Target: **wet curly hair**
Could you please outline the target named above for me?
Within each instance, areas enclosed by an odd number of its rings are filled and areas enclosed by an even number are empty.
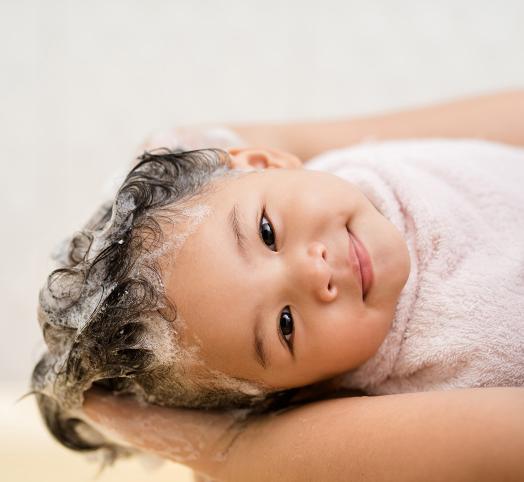
[[[204,370],[201,376],[190,376],[185,360],[188,354],[178,341],[183,325],[177,316],[176,307],[163,291],[162,272],[158,261],[164,245],[162,223],[184,217],[184,211],[177,208],[187,205],[213,188],[213,179],[236,174],[226,166],[227,152],[211,149],[184,152],[162,149],[143,154],[124,180],[113,201],[105,203],[82,229],[64,243],[56,259],[60,264],[48,277],[39,295],[38,319],[47,348],[32,372],[31,387],[48,430],[64,445],[77,451],[94,451],[102,449],[111,460],[120,455],[130,455],[131,451],[107,441],[91,426],[71,414],[72,410],[82,406],[84,392],[94,385],[102,386],[118,394],[130,394],[147,402],[167,406],[211,408],[216,407],[270,407],[292,395],[293,390],[270,395],[266,388],[241,379],[225,378]]]

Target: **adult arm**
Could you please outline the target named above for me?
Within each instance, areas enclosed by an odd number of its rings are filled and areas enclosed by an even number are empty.
[[[524,89],[476,97],[415,109],[361,118],[327,121],[247,124],[228,126],[230,133],[223,131],[220,127],[201,125],[181,126],[152,134],[138,149],[137,155],[144,151],[160,147],[182,147],[187,149],[239,147],[235,143],[250,145],[250,147],[273,148],[292,153],[305,161],[327,150],[344,147],[366,140],[387,140],[407,138],[478,138],[516,145],[524,145]]]
[[[515,90],[464,99],[421,108],[361,118],[330,121],[285,123],[275,124],[249,124],[228,126],[253,146],[271,147],[290,152],[305,160],[331,149],[344,147],[366,140],[386,140],[406,138],[478,138],[516,145],[524,145],[524,90]]]
[[[393,481],[491,481],[495,480],[524,481],[524,388],[487,388],[371,397],[344,398],[311,403],[276,415],[252,418],[242,432],[231,430],[231,417],[213,412],[176,410],[150,406],[140,406],[132,400],[119,400],[110,396],[101,397],[89,395],[84,406],[87,417],[110,435],[142,449],[186,465],[217,480],[230,481],[302,481],[313,480],[361,482],[370,480]],[[180,456],[180,448],[189,446],[200,448],[192,457]],[[183,420],[189,413],[191,420]]]

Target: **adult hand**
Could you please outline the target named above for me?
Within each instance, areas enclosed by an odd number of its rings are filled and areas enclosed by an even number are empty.
[[[116,396],[98,388],[92,388],[85,395],[82,418],[92,425],[109,439],[121,445],[134,447],[147,452],[151,452],[166,459],[186,465],[197,471],[219,479],[226,469],[228,458],[228,449],[239,433],[239,423],[241,411],[226,412],[213,410],[203,410],[168,408],[141,403],[130,397]]]
[[[142,154],[145,150],[150,151],[154,149],[166,147],[172,149],[192,150],[210,148],[226,149],[232,147],[241,147],[246,145],[245,141],[234,131],[222,126],[179,126],[169,129],[155,132],[148,136],[144,142],[139,146],[137,155]]]

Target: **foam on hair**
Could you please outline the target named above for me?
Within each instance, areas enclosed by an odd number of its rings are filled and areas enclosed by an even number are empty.
[[[168,406],[233,408],[255,406],[263,401],[267,391],[264,387],[207,369],[200,359],[198,346],[182,346],[181,337],[186,323],[177,313],[175,304],[165,296],[163,281],[166,268],[159,263],[168,254],[176,261],[176,252],[212,209],[203,200],[207,191],[215,187],[214,181],[246,173],[226,168],[227,153],[212,149],[182,152],[161,149],[141,156],[137,165],[129,172],[113,200],[103,204],[80,231],[61,244],[53,254],[58,267],[50,274],[39,295],[38,319],[48,349],[33,370],[31,385],[47,428],[64,446],[81,451],[99,451],[107,461],[136,452],[107,440],[92,427],[73,415],[82,405],[84,392],[94,384],[104,387],[116,394],[132,395],[144,402]],[[164,229],[171,224],[174,236],[164,237]]]

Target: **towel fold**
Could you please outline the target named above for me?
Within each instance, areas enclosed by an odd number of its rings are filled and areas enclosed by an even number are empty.
[[[371,201],[404,235],[411,258],[411,273],[399,299],[391,329],[376,354],[364,364],[343,377],[343,387],[361,389],[371,394],[381,394],[485,386],[524,386],[524,149],[478,140],[414,140],[366,144],[327,152],[311,160],[306,168],[332,172],[357,185]]]

